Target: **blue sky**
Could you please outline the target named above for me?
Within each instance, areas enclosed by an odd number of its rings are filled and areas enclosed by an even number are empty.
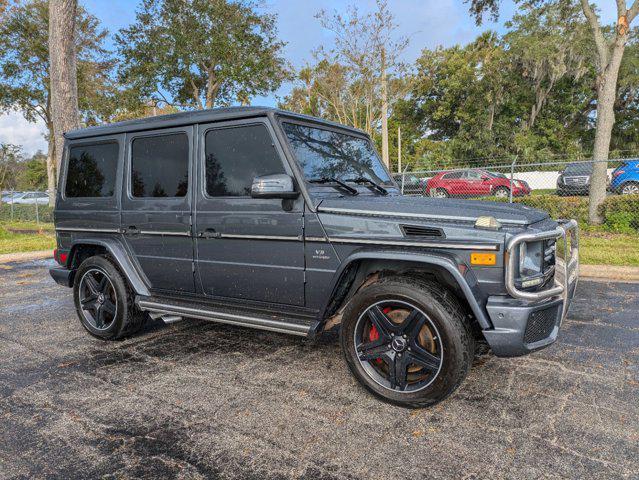
[[[488,22],[478,28],[468,14],[467,5],[461,0],[388,0],[389,7],[395,15],[399,35],[409,37],[410,44],[404,55],[405,62],[412,62],[418,57],[422,49],[468,43],[480,33],[489,29],[502,31],[504,22],[512,17],[515,7],[511,0],[505,0],[502,5],[500,23]],[[277,14],[279,37],[287,43],[284,54],[294,67],[299,68],[311,59],[311,51],[321,45],[329,47],[332,43],[332,34],[322,28],[314,16],[320,9],[343,11],[349,5],[356,3],[362,11],[369,11],[375,8],[375,0],[264,0],[262,7],[266,12]],[[28,155],[39,149],[46,150],[46,143],[43,138],[44,126],[39,124],[29,124],[18,114],[0,116],[0,141],[22,145]],[[112,33],[134,21],[138,0],[80,0],[87,10],[99,18],[104,26]],[[286,94],[290,89],[291,85],[284,85],[279,91],[267,96],[253,99],[252,104],[272,106],[277,103],[277,97]],[[614,17],[614,0],[596,0],[602,11],[604,21],[611,22]]]

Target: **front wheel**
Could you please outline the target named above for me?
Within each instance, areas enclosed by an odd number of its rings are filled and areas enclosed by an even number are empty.
[[[340,335],[341,346],[348,366],[360,383],[372,393],[386,401],[406,407],[414,408],[432,405],[444,399],[458,387],[466,376],[472,362],[474,351],[474,339],[459,303],[448,290],[435,283],[412,278],[396,277],[387,277],[362,289],[351,301],[345,312]]]
[[[510,194],[510,190],[506,187],[497,187],[499,188],[495,189],[494,194],[496,198],[509,198]]]

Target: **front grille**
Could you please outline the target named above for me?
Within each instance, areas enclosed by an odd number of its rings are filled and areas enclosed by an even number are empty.
[[[552,332],[557,320],[559,305],[556,305],[549,308],[535,311],[529,316],[524,335],[524,343],[531,344],[548,338]]]
[[[589,177],[565,177],[563,182],[567,185],[584,186],[588,184]]]

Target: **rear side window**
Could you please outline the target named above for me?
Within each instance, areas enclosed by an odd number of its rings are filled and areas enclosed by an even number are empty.
[[[133,196],[143,198],[170,197],[185,197],[188,191],[189,145],[188,135],[181,133],[149,137],[135,138],[131,145],[131,183]]]
[[[463,174],[463,172],[459,171],[458,172],[454,172],[446,174],[441,178],[445,179],[458,179],[462,178]]]
[[[115,142],[78,146],[74,146],[69,149],[69,157],[65,190],[65,197],[110,197],[114,195],[115,184],[119,150],[119,145]]]
[[[205,157],[206,191],[209,196],[249,196],[253,179],[257,176],[272,174],[285,173],[282,163],[267,129],[264,125],[249,125],[245,126],[211,130],[206,133],[205,142]]]

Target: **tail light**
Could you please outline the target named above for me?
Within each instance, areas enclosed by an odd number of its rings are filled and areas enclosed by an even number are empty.
[[[613,171],[612,173],[612,177],[615,178],[620,175],[626,172],[623,170],[619,170],[617,171]]]
[[[61,253],[58,249],[54,249],[53,254],[54,260],[58,262],[61,266],[66,266],[67,261],[68,257],[68,253],[62,252]]]

